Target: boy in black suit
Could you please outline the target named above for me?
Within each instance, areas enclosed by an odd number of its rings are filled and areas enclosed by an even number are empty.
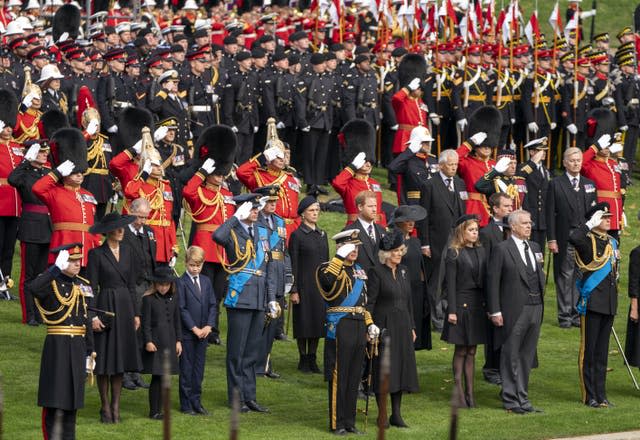
[[[206,276],[200,276],[204,261],[204,250],[197,246],[192,246],[187,249],[186,256],[186,272],[177,280],[177,286],[181,318],[183,330],[183,351],[180,357],[180,373],[179,384],[180,406],[182,412],[191,415],[209,415],[208,411],[201,405],[201,387],[203,379],[208,336],[217,325],[216,300],[211,282]]]

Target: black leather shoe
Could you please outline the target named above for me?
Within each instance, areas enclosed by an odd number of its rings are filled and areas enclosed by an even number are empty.
[[[346,430],[342,428],[339,429],[333,430],[332,429],[332,433],[335,435],[340,436],[344,436],[348,434]]]
[[[363,432],[358,430],[357,428],[352,426],[353,427],[348,427],[344,429],[349,433],[355,434],[357,435],[361,435],[365,434]]]
[[[139,388],[147,389],[151,386],[145,382],[143,378],[139,373],[135,373],[133,383]]]
[[[205,407],[200,406],[196,408],[195,407],[195,412],[202,415],[207,416],[211,414],[204,408]]]
[[[265,413],[269,412],[268,408],[259,405],[256,401],[252,400],[250,401],[245,401],[245,404],[251,411]]]
[[[285,342],[285,341],[289,341],[289,340],[286,334],[282,333],[281,333],[275,336],[276,341],[277,340]]]
[[[250,410],[248,406],[244,404],[240,407],[239,412],[242,413],[246,413],[250,412]]]
[[[531,413],[542,413],[544,412],[542,409],[531,406],[531,407],[522,408],[524,409],[524,411]]]
[[[520,407],[513,407],[515,408],[507,409],[508,414],[509,413],[517,414],[519,415],[523,415],[527,413],[527,411],[526,411]]]
[[[163,418],[164,418],[162,413],[157,413],[150,416],[150,419],[155,420],[163,420]]]
[[[588,406],[594,408],[600,408],[600,406],[596,400],[595,399],[591,399],[585,404]]]
[[[396,427],[403,428],[408,428],[408,426],[401,417],[399,417],[392,415],[389,419],[389,424]]]
[[[187,415],[194,416],[198,415],[198,413],[192,410],[189,410],[185,411],[180,411],[184,414]]]
[[[615,405],[610,402],[606,399],[603,400],[603,401],[598,404],[600,405],[598,406],[607,408],[610,407],[614,407]]]
[[[123,387],[124,388],[128,390],[135,390],[139,387],[131,380],[124,380],[122,385]]]
[[[272,379],[278,379],[282,376],[281,375],[275,372],[270,370],[263,375],[266,377]]]
[[[324,195],[328,195],[329,194],[328,190],[321,186],[316,186],[316,191],[320,194]]]

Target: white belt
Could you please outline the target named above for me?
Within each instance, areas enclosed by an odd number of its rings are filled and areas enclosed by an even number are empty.
[[[191,111],[194,112],[210,112],[211,110],[211,106],[205,105],[193,105],[195,106],[191,106]]]

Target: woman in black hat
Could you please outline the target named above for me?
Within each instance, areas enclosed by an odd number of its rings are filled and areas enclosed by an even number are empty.
[[[170,364],[170,374],[179,374],[178,359],[182,351],[181,338],[182,340],[179,302],[176,293],[175,282],[177,278],[169,266],[160,266],[154,272],[150,279],[153,284],[150,290],[144,294],[142,302],[142,330],[144,345],[143,356],[143,372],[147,374],[153,374],[149,389],[149,404],[150,408],[149,417],[156,420],[161,420],[163,416],[161,412],[162,402],[161,382],[164,371],[164,352],[168,349]]]
[[[367,292],[368,296],[367,308],[372,314],[373,319],[377,326],[386,330],[390,340],[390,363],[389,391],[391,398],[392,411],[388,424],[399,427],[407,427],[401,415],[401,401],[403,392],[418,392],[418,379],[414,346],[416,337],[411,298],[411,282],[407,267],[400,263],[407,250],[402,232],[396,230],[391,232],[382,238],[379,243],[379,260],[381,264],[372,267],[368,272]],[[376,394],[379,411],[381,407],[386,406],[386,397],[383,401],[380,391],[380,360],[386,347],[382,346],[380,354],[374,362],[373,377],[373,389]],[[386,425],[387,420],[381,422]]]
[[[427,292],[427,278],[420,240],[412,234],[415,228],[415,224],[425,218],[427,213],[423,207],[416,205],[402,205],[395,210],[390,225],[402,233],[407,250],[406,254],[403,256],[401,264],[407,267],[410,280],[414,322],[416,331],[416,338],[414,342],[414,349],[419,350],[432,348],[431,329],[431,318],[429,298]]]
[[[290,292],[293,316],[293,334],[297,341],[300,358],[298,368],[302,372],[320,373],[316,360],[316,355],[319,339],[324,337],[325,303],[318,289],[314,272],[307,269],[318,267],[321,263],[329,260],[329,254],[328,239],[326,233],[317,226],[320,212],[320,205],[313,196],[307,196],[299,203],[298,210],[302,223],[291,235],[288,248],[291,260],[294,283]]]
[[[137,342],[136,331],[140,325],[140,312],[137,308],[135,285],[136,276],[135,271],[136,265],[132,251],[127,245],[121,243],[124,233],[124,227],[133,222],[134,216],[123,216],[117,213],[108,213],[88,231],[93,234],[104,234],[106,238],[101,246],[89,251],[87,271],[95,296],[94,301],[97,308],[115,313],[114,317],[107,322],[104,315],[93,316],[92,325],[94,331],[95,349],[97,354],[95,371],[101,402],[100,418],[103,423],[118,423],[120,419],[120,398],[124,372],[138,372],[142,366]],[[111,394],[109,399],[109,384],[111,389]]]
[[[486,316],[483,287],[485,283],[485,275],[486,256],[479,240],[479,219],[474,215],[463,215],[456,221],[450,244],[445,257],[445,269],[443,293],[448,301],[447,318],[443,328],[442,339],[454,345],[453,369],[459,407],[475,407],[473,388],[476,350],[478,345],[486,343]],[[463,375],[465,384],[464,391],[462,385]]]

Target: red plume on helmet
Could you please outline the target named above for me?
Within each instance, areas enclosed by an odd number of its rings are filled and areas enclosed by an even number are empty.
[[[78,109],[76,114],[77,122],[77,126],[81,128],[83,127],[82,122],[82,117],[84,113],[87,108],[93,108],[97,110],[97,106],[95,102],[94,98],[90,90],[87,86],[81,86],[78,91],[77,97],[77,101]]]

